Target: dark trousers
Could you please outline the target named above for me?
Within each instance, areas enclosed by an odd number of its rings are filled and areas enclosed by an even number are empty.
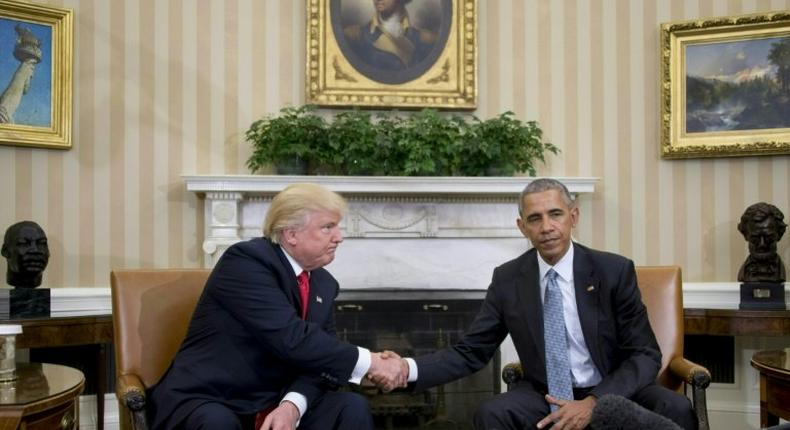
[[[367,401],[364,397],[355,393],[339,392],[326,392],[311,405],[301,420],[298,429],[303,430],[332,430],[351,429],[372,430],[374,426]],[[248,430],[253,429],[255,415],[242,415],[236,414],[223,404],[217,403],[206,403],[195,409],[177,428],[181,430],[214,430],[218,429],[241,430]]]
[[[549,404],[545,401],[544,396],[536,391],[528,384],[522,384],[514,389],[498,395],[482,403],[475,412],[474,423],[476,430],[512,430],[535,429],[538,422],[547,416],[550,412]],[[651,384],[636,393],[631,400],[648,409],[670,419],[686,430],[697,430],[696,416],[688,398],[656,384]],[[573,391],[578,400],[587,394],[583,389]]]

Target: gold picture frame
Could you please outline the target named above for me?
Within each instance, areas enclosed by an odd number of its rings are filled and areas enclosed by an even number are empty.
[[[0,58],[0,81],[0,144],[9,145],[64,149],[71,148],[72,102],[73,10],[38,4],[0,0]]]
[[[402,34],[397,38],[384,38],[376,25],[378,15],[374,12],[372,0],[306,0],[306,103],[324,106],[346,107],[355,106],[377,108],[420,108],[473,109],[477,107],[477,0],[415,0],[406,5],[408,19],[401,22]]]
[[[778,12],[665,23],[661,27],[661,155],[665,159],[783,154],[790,154],[790,72],[780,72],[790,65],[779,64],[781,57],[790,58],[790,13]]]

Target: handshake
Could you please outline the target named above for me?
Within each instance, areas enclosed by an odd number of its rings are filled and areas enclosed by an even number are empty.
[[[378,353],[371,353],[371,365],[365,377],[367,381],[371,382],[384,392],[389,392],[396,388],[401,388],[406,387],[409,374],[409,367],[407,361],[391,350]]]

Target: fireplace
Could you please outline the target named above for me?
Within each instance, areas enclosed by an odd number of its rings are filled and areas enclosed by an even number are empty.
[[[367,289],[342,291],[337,300],[335,312],[338,336],[354,344],[367,347],[373,351],[390,349],[404,356],[416,356],[429,353],[456,342],[462,335],[480,308],[486,291],[479,290]],[[475,374],[423,393],[398,392],[383,394],[373,387],[363,387],[354,389],[367,397],[378,429],[472,429],[472,417],[477,404],[501,391],[500,362],[498,353],[487,366]]]

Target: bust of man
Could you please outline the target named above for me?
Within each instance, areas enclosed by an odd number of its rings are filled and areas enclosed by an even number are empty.
[[[43,272],[47,265],[50,254],[46,236],[43,230],[37,223],[30,221],[22,221],[12,225],[6,230],[1,252],[3,257],[7,258],[7,284],[15,287],[26,288],[34,288],[41,285]]]
[[[749,206],[742,216],[737,228],[749,243],[749,255],[741,267],[738,274],[738,281],[745,282],[783,283],[786,279],[786,272],[782,261],[777,252],[777,242],[782,238],[787,226],[783,221],[784,216],[780,210],[771,204],[761,202]]]

